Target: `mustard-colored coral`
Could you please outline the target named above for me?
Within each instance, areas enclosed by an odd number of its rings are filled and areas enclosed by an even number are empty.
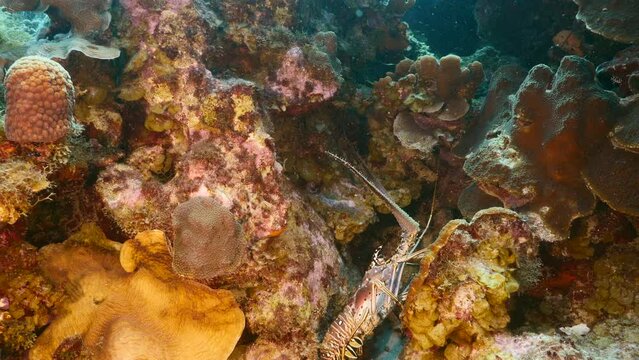
[[[450,221],[442,230],[437,240],[421,263],[421,271],[411,287],[402,318],[411,338],[406,349],[411,358],[437,358],[443,356],[447,359],[462,359],[468,356],[474,346],[491,342],[491,333],[505,328],[509,321],[506,303],[512,294],[520,287],[513,274],[519,260],[536,255],[536,243],[525,223],[513,212],[497,207],[478,212],[471,224],[461,220]]]
[[[0,164],[0,223],[14,224],[20,217],[28,212],[37,200],[36,194],[48,188],[50,184],[43,172],[30,163],[23,161],[11,161]]]
[[[232,352],[244,328],[244,316],[231,293],[225,290],[213,290],[201,284],[181,278],[171,272],[169,255],[164,234],[157,230],[145,231],[123,244],[119,253],[116,249],[120,246],[96,235],[94,230],[84,228],[84,234],[74,236],[63,243],[45,246],[40,252],[43,271],[54,282],[65,286],[70,297],[60,310],[60,315],[37,340],[29,355],[31,359],[50,359],[59,347],[72,338],[81,336],[84,351],[96,359],[146,358],[151,359],[226,359]]]

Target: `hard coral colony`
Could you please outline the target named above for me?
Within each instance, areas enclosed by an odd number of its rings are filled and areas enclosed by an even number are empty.
[[[0,359],[448,359],[639,359],[639,99],[639,6],[636,1],[455,0],[443,1],[372,0],[344,1],[60,0],[0,1],[0,269]]]

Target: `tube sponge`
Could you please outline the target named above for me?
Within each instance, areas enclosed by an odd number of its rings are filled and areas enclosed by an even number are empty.
[[[62,66],[55,62],[46,58],[38,56],[27,56],[19,59],[10,67],[4,80],[6,105],[5,130],[7,139],[21,143],[28,142],[55,142],[66,136],[73,120],[74,96],[74,88],[69,74]]]
[[[173,245],[173,268],[178,274],[199,279],[209,279],[233,271],[244,259],[247,245],[240,226],[231,212],[215,200],[209,197],[195,197],[177,206],[173,213],[173,225],[175,232],[175,237]]]

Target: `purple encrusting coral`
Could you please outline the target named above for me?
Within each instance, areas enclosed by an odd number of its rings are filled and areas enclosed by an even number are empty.
[[[0,111],[0,268],[0,357],[9,359],[174,358],[267,360],[336,358],[450,359],[521,358],[558,359],[638,359],[639,267],[635,261],[639,253],[639,76],[636,23],[639,7],[632,1],[479,1],[423,2],[400,0],[317,1],[93,0],[0,1],[0,18],[19,25],[0,33],[0,67],[5,67]],[[421,267],[403,267],[403,278],[384,289],[367,266],[402,269],[393,252],[404,235],[388,213],[393,201],[422,224],[431,223],[421,243],[421,257],[405,259]],[[327,152],[351,161],[391,202],[383,201]],[[399,314],[380,326],[370,311],[381,314],[394,291]],[[447,54],[443,49],[465,49],[466,54]],[[319,346],[328,339],[332,347],[320,354]]]

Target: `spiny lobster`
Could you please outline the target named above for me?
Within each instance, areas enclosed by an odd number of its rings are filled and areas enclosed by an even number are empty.
[[[341,163],[365,183],[378,196],[388,205],[392,213],[402,229],[401,241],[394,255],[386,261],[375,254],[374,258],[365,274],[362,282],[351,298],[348,304],[333,322],[327,332],[320,347],[320,357],[324,360],[333,360],[356,359],[362,355],[364,341],[377,327],[399,301],[398,297],[402,288],[402,276],[406,262],[423,254],[424,250],[414,252],[430,224],[434,202],[432,203],[430,217],[425,228],[420,234],[420,225],[414,220],[393,201],[382,186],[374,183],[347,161],[332,153],[326,152],[330,156]]]

